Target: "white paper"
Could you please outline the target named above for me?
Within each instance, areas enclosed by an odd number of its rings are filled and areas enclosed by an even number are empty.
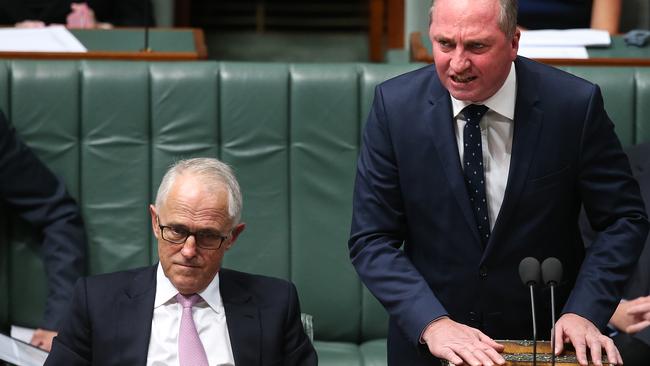
[[[556,59],[588,59],[588,53],[585,46],[577,46],[573,47],[569,46],[561,47],[542,46],[536,47],[520,47],[518,51],[518,55],[530,58],[539,59],[551,58]]]
[[[35,329],[13,325],[11,325],[10,331],[10,335],[11,337],[22,341],[28,343],[30,342],[33,335],[35,331]]]
[[[35,347],[0,333],[0,360],[2,360],[18,366],[41,366],[45,363],[48,353]]]
[[[9,52],[87,52],[87,49],[63,26],[51,26],[43,28],[4,28],[0,29],[0,51]]]
[[[611,45],[611,39],[610,35],[607,31],[592,29],[567,29],[565,30],[526,30],[521,32],[520,47],[537,46],[607,46]]]

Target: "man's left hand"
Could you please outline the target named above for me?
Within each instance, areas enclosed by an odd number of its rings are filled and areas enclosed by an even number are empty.
[[[599,366],[602,365],[602,350],[604,347],[609,363],[617,365],[623,364],[621,356],[612,339],[600,333],[597,327],[589,320],[576,314],[568,313],[561,316],[555,326],[555,345],[556,355],[558,355],[563,351],[564,343],[571,343],[575,349],[578,363],[583,366],[588,366],[587,351],[587,347],[590,352],[592,363]]]
[[[39,328],[35,330],[30,343],[35,346],[40,348],[48,352],[50,352],[52,346],[53,338],[57,335],[57,331],[52,331]]]

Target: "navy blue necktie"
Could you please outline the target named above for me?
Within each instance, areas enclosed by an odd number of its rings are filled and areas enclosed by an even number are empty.
[[[463,132],[464,153],[463,158],[463,162],[464,174],[470,200],[474,213],[482,244],[486,246],[490,233],[490,228],[485,185],[485,179],[482,148],[480,121],[483,116],[487,111],[488,106],[471,104],[463,109],[462,113],[466,122]]]

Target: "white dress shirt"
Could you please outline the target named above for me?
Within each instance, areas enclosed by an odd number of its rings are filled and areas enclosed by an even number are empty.
[[[178,338],[182,308],[175,298],[178,291],[164,274],[162,267],[158,263],[156,290],[147,361],[147,366],[178,366]],[[193,307],[193,317],[198,333],[207,355],[209,366],[235,366],[226,320],[225,311],[219,289],[219,278],[217,274],[207,288],[199,294],[203,300]]]
[[[516,76],[515,67],[513,62],[506,80],[500,89],[491,97],[480,103],[474,103],[457,100],[452,95],[451,99],[455,123],[457,144],[461,163],[463,159],[463,129],[466,123],[461,114],[462,109],[471,104],[485,104],[489,109],[480,122],[482,147],[486,185],[486,194],[488,205],[490,228],[493,229],[504,197],[509,171],[512,148],[516,91]]]

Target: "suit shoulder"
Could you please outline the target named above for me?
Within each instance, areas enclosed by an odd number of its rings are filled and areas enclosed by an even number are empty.
[[[241,288],[253,295],[258,301],[265,302],[270,300],[286,298],[286,295],[292,293],[297,294],[297,290],[292,282],[282,279],[263,275],[247,273],[229,269],[220,269],[220,281],[231,281],[237,284]]]
[[[529,59],[519,56],[515,62],[515,66],[520,77],[519,72],[527,74],[530,73],[536,73],[544,77],[539,78],[539,82],[547,86],[557,87],[562,89],[567,88],[585,88],[590,90],[596,87],[594,83],[564,70]]]
[[[293,286],[293,284],[289,281],[279,278],[264,275],[248,273],[235,270],[222,268],[220,271],[220,278],[227,280],[232,280],[240,283],[241,284],[247,284],[255,286],[271,286],[282,287]]]
[[[155,267],[149,266],[126,270],[89,276],[85,278],[88,288],[95,288],[105,290],[119,287],[123,284],[126,285],[135,277],[149,271],[153,271],[155,274]]]
[[[430,83],[432,77],[437,80],[437,74],[434,65],[427,65],[422,67],[390,78],[378,84],[378,88],[391,90],[391,89],[403,91],[405,90],[424,83]]]

